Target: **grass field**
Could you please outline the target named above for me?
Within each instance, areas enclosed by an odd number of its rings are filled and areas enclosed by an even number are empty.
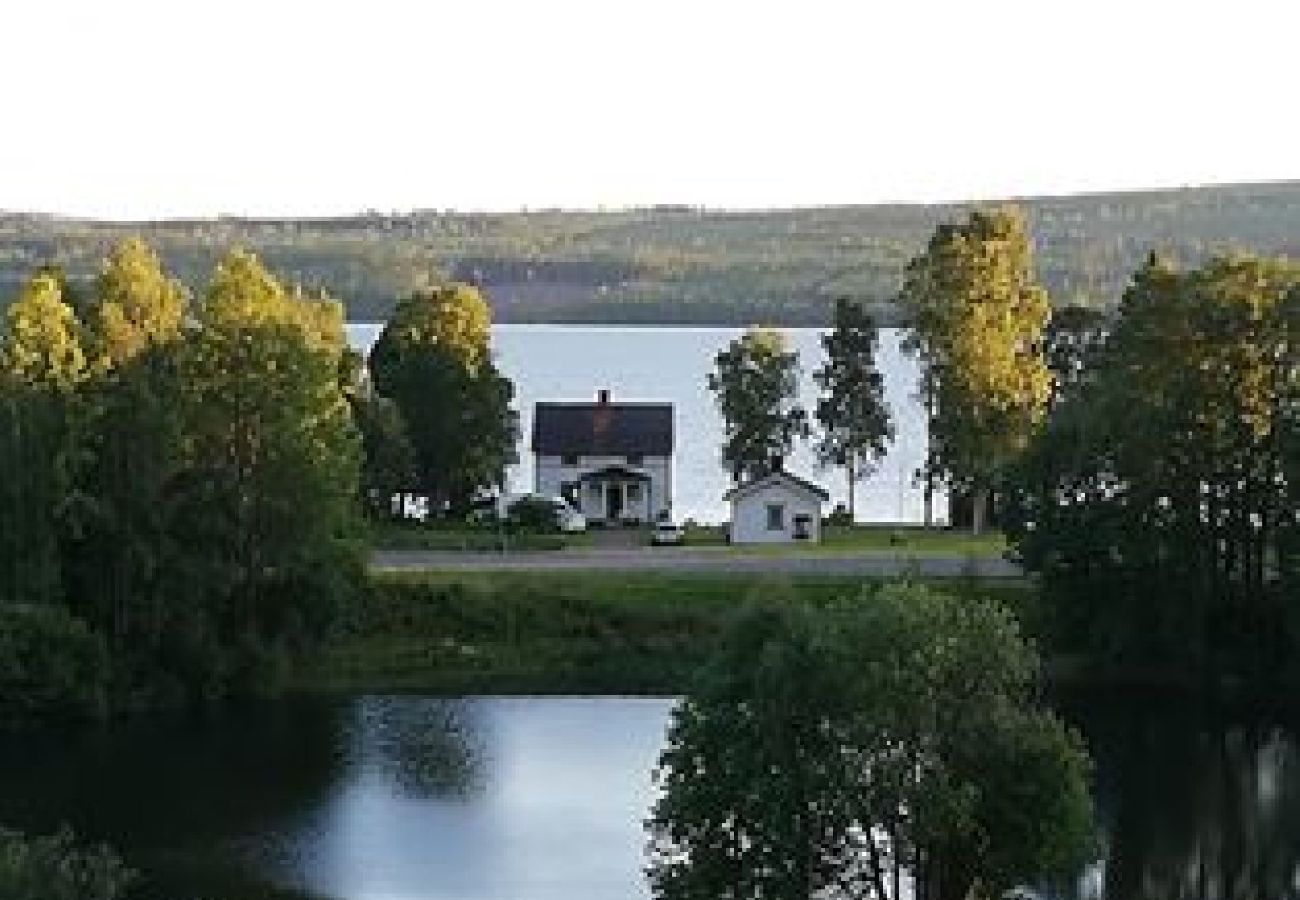
[[[1008,547],[1003,535],[995,531],[976,537],[965,531],[889,525],[860,525],[852,526],[825,526],[820,544],[796,543],[773,545],[728,545],[723,526],[687,526],[685,546],[714,549],[736,554],[779,555],[791,554],[836,555],[851,553],[992,558],[1002,555]],[[376,523],[371,526],[371,544],[375,549],[486,552],[585,549],[610,543],[609,538],[616,538],[628,545],[650,545],[650,528],[625,529],[615,536],[597,529],[583,534],[508,534],[498,529],[418,524]]]
[[[758,576],[606,572],[528,572],[432,573],[375,574],[349,628],[299,671],[298,686],[309,689],[530,693],[573,692],[667,694],[683,691],[700,663],[707,658],[726,619],[753,599],[787,598],[821,604],[837,598],[858,598],[870,603],[870,591],[880,583],[857,578],[807,576],[793,579]],[[995,598],[1017,609],[1034,596],[1024,585],[948,581],[941,589]]]

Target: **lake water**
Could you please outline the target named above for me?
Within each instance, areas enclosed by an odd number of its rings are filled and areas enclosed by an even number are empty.
[[[103,733],[0,737],[0,822],[42,832],[69,821],[85,836],[111,841],[151,877],[144,896],[152,900],[259,900],[316,897],[332,900],[644,900],[642,823],[654,795],[650,772],[662,742],[670,700],[622,698],[436,698],[413,696],[363,696],[352,698],[295,698],[206,718],[139,720]],[[1097,761],[1095,787],[1105,857],[1083,874],[1070,897],[1133,900],[1296,897],[1300,866],[1300,716],[1290,711],[1216,711],[1129,694],[1067,698],[1058,707],[1083,730]]]
[[[520,463],[509,474],[512,493],[533,490],[533,468],[528,446],[534,405],[538,401],[593,400],[599,388],[611,389],[616,400],[673,402],[677,439],[674,516],[704,522],[723,522],[728,514],[722,499],[730,480],[720,461],[723,425],[705,381],[717,353],[744,330],[732,328],[686,328],[519,325],[498,325],[493,327],[493,346],[498,366],[515,384],[521,421]],[[858,486],[858,518],[865,521],[920,522],[923,517],[923,496],[913,477],[924,459],[926,438],[925,416],[915,397],[918,371],[916,362],[899,351],[900,330],[882,329],[878,364],[886,382],[886,398],[893,411],[896,430],[895,444],[875,475]],[[818,394],[811,375],[824,361],[818,328],[783,329],[801,364],[800,401],[812,413]],[[807,444],[791,457],[788,467],[819,482],[832,493],[832,504],[846,500],[847,492],[842,471],[818,472]],[[383,326],[355,323],[348,326],[349,340],[356,349],[367,352]],[[942,516],[947,509],[941,496],[936,502],[936,515]]]

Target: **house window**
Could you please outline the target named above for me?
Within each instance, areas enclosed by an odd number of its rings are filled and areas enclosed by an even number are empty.
[[[626,497],[629,502],[639,502],[641,499],[641,484],[633,483],[626,486]]]
[[[563,454],[561,457],[561,464],[565,466],[576,466],[579,464],[580,458],[578,454]]]
[[[784,531],[784,504],[778,503],[770,503],[766,505],[767,521],[767,530],[772,531]]]
[[[643,465],[644,461],[644,454],[638,453],[628,453],[625,458],[628,465],[637,466]]]

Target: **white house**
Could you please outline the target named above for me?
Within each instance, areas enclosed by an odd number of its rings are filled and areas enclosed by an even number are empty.
[[[651,522],[671,515],[674,438],[673,405],[666,403],[613,403],[608,390],[600,390],[595,403],[540,402],[535,405],[532,434],[536,493],[564,497],[580,510],[589,521],[610,524]]]
[[[819,541],[821,532],[821,506],[829,497],[829,493],[817,485],[779,469],[765,476],[737,485],[724,495],[731,505],[730,539],[732,543],[778,543],[796,540]]]

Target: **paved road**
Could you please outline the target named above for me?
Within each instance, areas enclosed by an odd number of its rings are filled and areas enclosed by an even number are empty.
[[[371,560],[372,567],[381,570],[520,571],[540,570],[549,571],[641,571],[852,576],[856,575],[882,577],[910,574],[922,577],[949,578],[973,576],[983,578],[1015,578],[1023,576],[1018,566],[999,558],[969,558],[950,556],[909,556],[902,554],[813,554],[765,555],[676,548],[638,548],[634,549],[595,549],[499,553],[426,551],[374,551]]]

